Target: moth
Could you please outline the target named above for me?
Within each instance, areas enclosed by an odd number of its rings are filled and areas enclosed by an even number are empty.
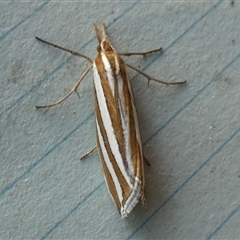
[[[94,74],[94,94],[96,125],[96,139],[97,145],[83,157],[85,157],[97,147],[108,189],[113,200],[116,205],[118,210],[123,218],[127,216],[141,199],[142,205],[146,208],[145,188],[144,167],[144,158],[135,102],[130,82],[127,76],[126,67],[130,68],[145,76],[149,81],[152,80],[169,85],[183,84],[187,81],[169,83],[155,78],[128,64],[126,64],[120,56],[144,55],[163,50],[160,48],[146,52],[136,53],[118,53],[109,41],[105,24],[102,24],[102,37],[96,24],[94,24],[96,35],[98,42],[96,58],[92,61],[89,57],[71,50],[64,48],[36,37],[37,40],[68,52],[74,55],[87,59],[91,64],[83,74],[68,94],[58,101],[47,105],[39,106],[35,108],[48,108],[60,104],[73,93],[76,92],[80,84],[92,67]]]

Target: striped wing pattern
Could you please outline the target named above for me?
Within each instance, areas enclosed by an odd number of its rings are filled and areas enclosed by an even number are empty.
[[[93,64],[94,74],[95,103],[96,119],[97,143],[98,149],[108,188],[115,203],[122,217],[126,217],[141,198],[145,206],[143,160],[142,147],[136,111],[131,86],[126,74],[126,67],[123,61],[107,40],[103,39],[101,43],[101,49],[99,49],[98,54]]]

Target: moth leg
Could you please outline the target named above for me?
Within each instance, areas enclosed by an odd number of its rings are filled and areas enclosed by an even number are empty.
[[[90,70],[91,69],[93,65],[92,65],[89,67],[88,68],[79,79],[70,92],[65,96],[56,102],[49,104],[41,106],[35,106],[37,109],[42,108],[46,108],[51,107],[57,105],[61,103],[66,99],[74,92],[76,92],[76,91],[79,86],[81,82]]]
[[[143,158],[146,164],[147,164],[150,168],[151,164],[144,155]]]
[[[97,147],[97,145],[95,145],[94,148],[93,148],[90,150],[79,159],[82,160],[94,151]]]
[[[138,52],[140,53],[132,52],[122,53],[118,53],[119,55],[126,56],[137,55],[141,55],[145,56],[145,55],[153,53],[162,51],[162,47],[160,47],[160,48],[144,52]]]
[[[149,80],[147,81],[153,80],[157,82],[158,82],[168,85],[177,85],[184,84],[186,83],[186,79],[185,81],[175,82],[166,82],[162,80],[157,79],[145,73],[139,69],[135,67],[131,66],[133,65],[126,64],[126,66],[127,66],[138,72],[144,76]]]
[[[58,48],[62,50],[66,51],[72,54],[73,55],[80,57],[82,57],[88,60],[88,61],[92,63],[92,60],[88,57],[84,55],[74,51],[60,46],[47,41],[40,38],[36,36],[35,38],[40,41],[44,43],[52,46],[56,48]]]

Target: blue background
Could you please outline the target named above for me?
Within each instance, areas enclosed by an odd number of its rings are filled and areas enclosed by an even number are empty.
[[[108,239],[235,239],[240,237],[240,193],[240,165],[239,161],[240,113],[240,27],[239,2],[235,1],[233,6],[230,1],[158,1],[92,2],[70,1],[60,2],[51,0],[35,2],[2,2],[0,9],[1,26],[0,33],[1,62],[0,101],[0,217],[0,239],[7,239]],[[95,145],[95,131],[92,72],[88,74],[78,90],[80,100],[75,93],[61,105],[53,108],[36,110],[34,106],[49,103],[57,100],[66,94],[89,65],[87,61],[39,42],[33,36],[38,36],[60,45],[80,52],[94,59],[97,45],[93,26],[94,22],[98,24],[105,22],[108,27],[109,39],[119,52],[142,51],[163,47],[163,52],[144,57],[139,56],[125,57],[127,62],[158,78],[167,81],[187,80],[186,86],[166,86],[152,81],[147,88],[147,79],[131,70],[128,71],[135,97],[145,155],[151,163],[151,168],[145,167],[148,209],[148,214],[139,204],[131,213],[127,219],[122,220],[107,190],[97,152],[92,153],[86,160],[80,162],[79,158]]]

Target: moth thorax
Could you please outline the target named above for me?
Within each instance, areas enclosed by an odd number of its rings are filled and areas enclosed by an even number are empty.
[[[106,40],[103,40],[101,44],[101,46],[102,50],[106,52],[107,53],[115,52],[114,51],[114,50],[110,43]]]

